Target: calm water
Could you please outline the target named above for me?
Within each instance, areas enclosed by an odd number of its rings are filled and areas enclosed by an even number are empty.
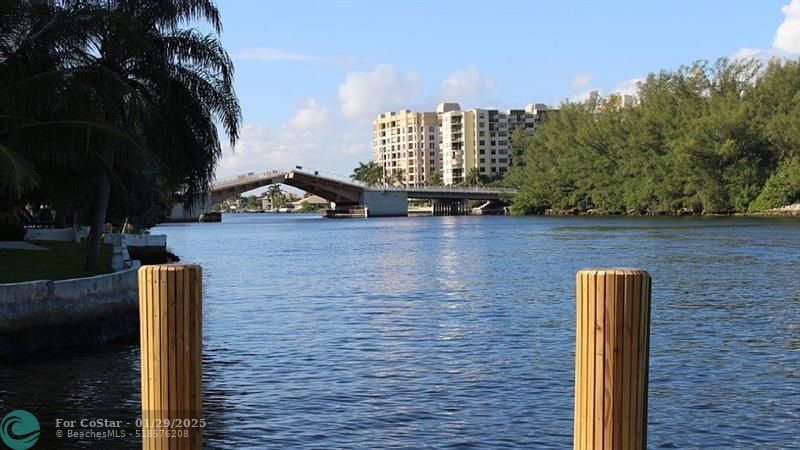
[[[800,448],[800,220],[452,217],[355,220],[325,220],[309,215],[225,215],[223,223],[162,226],[155,231],[169,235],[169,247],[185,261],[203,264],[205,279],[204,339],[206,442],[212,448],[567,448],[571,446],[574,361],[574,276],[577,269],[594,266],[634,266],[650,270],[653,280],[649,435],[651,448]],[[53,440],[47,431],[55,418],[136,417],[139,408],[138,347],[117,347],[102,351],[51,354],[0,363],[0,412],[19,407],[35,412],[43,423],[42,445],[55,447],[138,448],[138,441]]]

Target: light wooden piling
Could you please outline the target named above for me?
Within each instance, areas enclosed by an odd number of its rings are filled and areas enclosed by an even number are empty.
[[[143,449],[155,449],[162,450],[202,448],[202,431],[205,424],[202,413],[201,356],[202,332],[201,308],[202,304],[202,268],[195,265],[160,265],[143,267],[138,271],[140,316],[142,409],[141,429]]]
[[[579,270],[577,278],[576,365],[574,423],[574,449],[587,450],[645,450],[647,440],[647,409],[651,280],[647,271],[632,269]]]

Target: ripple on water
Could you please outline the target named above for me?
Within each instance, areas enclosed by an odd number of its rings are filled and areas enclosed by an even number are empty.
[[[175,254],[204,266],[204,376],[207,444],[215,448],[566,448],[571,445],[574,341],[574,272],[582,267],[637,266],[649,270],[654,281],[649,409],[649,441],[652,448],[800,448],[796,431],[800,413],[800,222],[779,220],[717,219],[438,217],[340,221],[322,220],[305,215],[225,215],[223,223],[160,227]],[[138,348],[126,347],[88,353],[68,353],[4,362],[0,367],[0,410],[26,405],[47,421],[56,417],[115,414],[133,418],[139,411]],[[57,444],[82,448],[86,442]],[[134,440],[119,446],[138,449]]]

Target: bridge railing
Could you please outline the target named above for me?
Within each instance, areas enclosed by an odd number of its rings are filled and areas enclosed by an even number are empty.
[[[268,171],[257,173],[252,172],[247,174],[221,180],[212,184],[212,189],[215,190],[223,189],[229,186],[233,186],[250,181],[255,181],[265,177],[273,177],[279,174],[289,172],[285,170],[268,170]]]
[[[477,187],[455,186],[395,186],[384,183],[376,185],[370,185],[350,178],[342,175],[330,172],[318,171],[311,172],[306,170],[299,170],[295,169],[291,172],[298,172],[310,176],[315,176],[332,179],[345,183],[355,185],[367,189],[378,189],[386,191],[409,191],[432,192],[474,193],[477,192],[491,194],[512,194],[516,193],[516,189],[476,186]]]
[[[263,178],[267,178],[291,172],[300,173],[312,177],[317,177],[372,190],[415,192],[437,192],[460,193],[506,194],[511,195],[516,193],[515,189],[491,187],[441,186],[396,186],[387,184],[371,185],[350,178],[343,175],[324,171],[313,171],[297,168],[285,170],[271,170],[259,173],[250,173],[227,179],[214,183],[213,190],[220,190],[230,186],[234,186],[252,181],[256,181]]]

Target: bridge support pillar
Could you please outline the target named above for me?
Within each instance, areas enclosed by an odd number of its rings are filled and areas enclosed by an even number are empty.
[[[468,200],[464,199],[441,199],[432,201],[433,213],[434,216],[448,216],[467,215],[471,213],[468,207]]]
[[[182,203],[178,203],[173,206],[167,218],[167,221],[172,222],[197,222],[201,215],[211,212],[213,204],[211,194],[200,194],[194,198],[192,202],[187,206]]]
[[[368,208],[369,217],[383,217],[404,216],[408,216],[408,193],[400,191],[390,191],[366,190],[361,195],[360,204]]]

